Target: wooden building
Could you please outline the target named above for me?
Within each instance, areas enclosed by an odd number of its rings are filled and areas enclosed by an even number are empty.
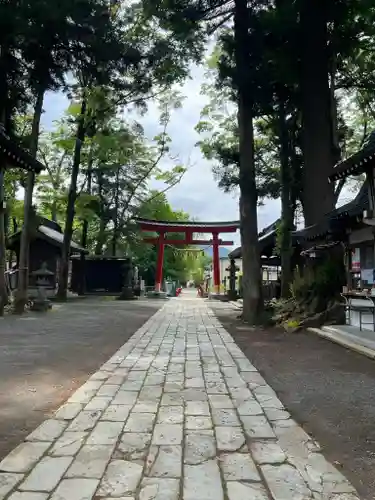
[[[44,218],[38,217],[38,223],[35,230],[31,231],[29,259],[29,287],[34,289],[33,277],[32,273],[41,268],[42,264],[46,264],[48,270],[54,273],[54,286],[56,286],[62,247],[64,236],[61,227],[56,223]],[[16,253],[16,266],[18,269],[19,263],[20,246],[21,234],[21,229],[9,237],[7,244],[7,248]],[[71,255],[79,255],[88,252],[72,240],[70,250]]]
[[[313,251],[314,246],[317,245],[322,249],[324,244],[328,247],[341,244],[349,248],[356,240],[361,239],[361,234],[363,234],[363,230],[368,228],[363,219],[363,212],[367,210],[369,206],[368,187],[365,181],[353,200],[335,209],[326,215],[326,217],[316,224],[294,232],[293,237],[294,243],[299,245],[304,248],[304,254],[309,253],[308,250]]]
[[[261,268],[263,287],[263,294],[266,299],[271,299],[277,295],[279,276],[280,278],[281,266],[280,258],[275,251],[277,240],[277,227],[280,221],[280,218],[274,222],[262,230],[258,235],[259,249],[261,261]],[[239,267],[238,278],[236,284],[238,292],[241,296],[242,266],[242,251],[241,247],[236,247],[228,256],[228,262],[233,259],[236,261],[236,265]]]
[[[259,233],[258,237],[259,245],[259,249],[260,253],[263,258],[264,265],[268,265],[267,259],[271,259],[274,266],[280,265],[280,262],[274,260],[277,232],[277,226],[280,222],[280,218],[265,228]],[[242,259],[242,248],[237,246],[228,256],[229,259]]]
[[[128,277],[129,273],[133,274],[133,267],[131,259],[127,257],[120,258],[116,257],[94,256],[90,256],[83,259],[76,256],[72,256],[71,290],[77,294],[113,295],[120,295]]]
[[[346,226],[348,256],[346,260],[348,276],[347,285],[343,290],[342,295],[347,305],[347,325],[357,327],[375,332],[375,210],[375,130],[369,136],[363,147],[356,153],[350,157],[338,163],[329,178],[331,182],[339,181],[349,176],[357,176],[365,173],[366,181],[363,187],[363,196],[365,202],[360,204],[356,221]]]

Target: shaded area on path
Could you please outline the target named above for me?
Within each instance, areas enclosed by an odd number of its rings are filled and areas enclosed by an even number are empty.
[[[0,458],[2,458],[59,406],[94,372],[143,325],[145,321],[161,307],[162,303],[148,300],[126,302],[104,299],[95,299],[87,298],[75,302],[54,306],[53,310],[46,315],[37,315],[29,314],[22,317],[6,317],[0,320]]]
[[[338,467],[357,489],[362,498],[366,500],[375,499],[375,362],[367,358],[318,337],[311,333],[288,334],[273,330],[265,331],[252,329],[240,322],[237,318],[240,312],[227,305],[213,302],[208,304],[215,312],[218,318],[246,355],[277,393],[279,397],[297,422],[322,445],[325,456]]]

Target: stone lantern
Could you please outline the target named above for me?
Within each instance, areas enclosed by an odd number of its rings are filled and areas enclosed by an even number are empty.
[[[52,306],[47,296],[47,291],[54,288],[54,273],[47,269],[47,265],[44,261],[39,269],[32,272],[31,275],[35,282],[37,290],[37,294],[33,301],[31,309],[35,311],[39,311],[44,312],[51,308]]]
[[[134,271],[131,259],[127,258],[122,267],[124,279],[123,283],[123,287],[120,295],[117,300],[134,300],[138,298],[134,295],[133,282]]]
[[[229,273],[229,289],[228,296],[229,300],[237,300],[238,296],[236,289],[236,272],[240,270],[238,266],[236,266],[235,259],[230,259],[230,264],[228,268],[226,269]]]

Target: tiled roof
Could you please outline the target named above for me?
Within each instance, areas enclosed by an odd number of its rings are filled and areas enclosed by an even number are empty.
[[[369,136],[362,148],[362,149],[348,158],[339,162],[335,167],[332,174],[329,176],[329,180],[332,182],[346,177],[350,175],[358,175],[364,172],[371,165],[375,166],[375,130]]]
[[[60,248],[62,247],[64,237],[63,233],[45,225],[40,225],[38,228],[38,232],[41,238],[45,239],[51,244]],[[18,244],[21,234],[20,230],[9,237],[8,244],[8,248],[14,248]],[[88,251],[83,248],[72,240],[70,247],[71,251],[73,252],[82,253],[80,252],[88,253]]]
[[[42,225],[38,227],[38,232],[45,236],[51,243],[57,243],[59,247],[60,246],[63,246],[64,234],[57,231],[49,227]],[[78,252],[86,251],[82,247],[73,241],[71,241],[71,250],[75,250]]]
[[[234,259],[241,258],[242,256],[242,251],[241,246],[238,247],[233,250],[233,251],[228,254],[228,258],[230,259]]]
[[[265,228],[259,233],[258,237],[259,245],[259,249],[261,254],[269,245],[275,244],[277,227],[281,219],[278,219],[270,225]],[[242,251],[241,247],[238,247],[232,251],[228,256],[229,259],[236,259],[242,257]]]
[[[30,153],[25,150],[18,145],[15,140],[10,138],[5,132],[3,128],[0,123],[0,154],[5,157],[6,161],[13,167],[19,168],[40,173],[44,168],[43,164],[31,156]]]
[[[355,198],[349,202],[335,209],[327,215],[321,222],[295,232],[293,234],[297,241],[304,240],[313,240],[330,234],[337,226],[338,221],[347,218],[361,216],[364,210],[368,209],[369,205],[368,190],[366,181],[362,186],[359,192]]]
[[[292,232],[292,240],[297,243],[301,241],[311,241],[327,235],[334,231],[337,226],[338,221],[348,218],[362,216],[363,211],[369,208],[368,187],[367,182],[364,182],[360,190],[354,199],[329,213],[320,223]],[[275,241],[277,226],[281,219],[279,219],[259,233],[260,252]],[[231,259],[242,258],[242,252],[241,247],[237,247],[227,256]]]

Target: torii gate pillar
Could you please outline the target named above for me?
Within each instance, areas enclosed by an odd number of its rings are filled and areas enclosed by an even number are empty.
[[[155,292],[160,292],[161,290],[162,281],[163,277],[163,271],[164,249],[164,245],[165,247],[164,239],[165,241],[164,233],[159,233],[158,237],[157,248],[157,262],[156,266],[155,285]]]
[[[214,288],[214,292],[217,294],[221,293],[220,292],[220,271],[219,250],[219,242],[218,233],[212,232],[213,238],[213,243],[212,241],[213,249],[213,272]]]

